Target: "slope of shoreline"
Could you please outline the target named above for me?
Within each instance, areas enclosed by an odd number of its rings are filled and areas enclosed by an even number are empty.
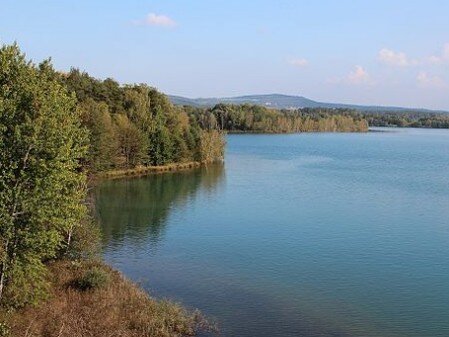
[[[8,336],[12,337],[33,336],[81,337],[90,336],[101,337],[112,336],[135,337],[141,336],[154,337],[169,337],[194,336],[199,330],[210,330],[210,326],[199,312],[187,310],[180,305],[166,300],[157,300],[153,298],[136,284],[127,279],[120,273],[100,261],[88,261],[78,262],[63,260],[47,264],[49,268],[50,292],[49,300],[37,306],[30,306],[14,311],[0,310],[0,336]],[[102,284],[90,289],[79,288],[79,280],[92,270],[100,271],[105,279]]]
[[[209,164],[206,162],[193,161],[193,162],[180,163],[176,163],[158,166],[139,166],[135,168],[111,170],[103,172],[98,173],[94,178],[103,179],[116,179],[130,177],[136,177],[143,176],[151,174],[157,174],[182,171],[194,169]]]

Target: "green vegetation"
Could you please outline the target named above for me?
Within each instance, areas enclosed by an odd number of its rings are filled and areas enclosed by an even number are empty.
[[[16,46],[7,46],[0,49],[0,238],[0,302],[15,306],[22,306],[26,304],[34,304],[46,297],[48,285],[44,261],[62,256],[70,244],[77,227],[85,221],[87,209],[84,203],[86,195],[86,178],[81,167],[81,160],[87,152],[87,131],[80,126],[75,99],[63,85],[53,79],[53,72],[49,63],[45,62],[36,67],[27,62]]]
[[[295,110],[280,110],[270,109],[261,106],[244,104],[240,105],[236,105],[218,104],[213,107],[208,109],[189,107],[184,107],[192,114],[193,114],[202,126],[208,128],[216,128],[233,132],[287,133],[292,132],[366,132],[368,129],[368,125],[361,115],[355,111],[346,109],[333,109],[307,108]]]
[[[100,268],[96,267],[91,267],[93,268],[87,270],[75,283],[78,288],[82,290],[98,289],[106,286],[110,282],[110,278],[108,273],[104,270]]]
[[[92,260],[98,248],[99,228],[90,215],[87,175],[110,177],[168,171],[193,167],[222,160],[224,151],[224,132],[366,131],[366,122],[357,114],[351,111],[311,110],[279,111],[248,105],[218,105],[211,109],[201,109],[173,106],[165,95],[146,85],[121,85],[111,79],[98,80],[76,69],[64,74],[54,70],[48,60],[36,65],[28,61],[16,45],[0,47],[0,334],[27,335],[108,336],[119,330],[123,336],[173,336],[194,334],[198,319],[176,305],[155,301],[120,276],[101,264]],[[178,189],[185,186],[175,183]]]
[[[87,189],[87,175],[92,172],[97,174],[108,169],[138,167],[142,165],[161,165],[197,161],[211,162],[222,158],[224,144],[222,132],[212,128],[204,129],[182,109],[174,108],[162,94],[146,86],[120,86],[112,80],[99,81],[75,70],[65,75],[56,72],[47,60],[37,66],[27,60],[16,45],[0,47],[0,334],[7,336],[109,336],[119,331],[122,336],[170,336],[193,335],[198,326],[197,317],[174,304],[156,301],[99,262],[92,262],[98,247],[99,232],[98,225],[91,219]]]
[[[223,133],[213,128],[202,128],[194,116],[189,116],[183,108],[173,106],[165,95],[161,94],[155,89],[143,84],[122,86],[110,78],[103,81],[92,78],[88,74],[73,68],[68,74],[57,75],[59,79],[70,91],[75,93],[78,100],[78,111],[81,117],[81,124],[90,130],[90,147],[87,164],[90,172],[99,172],[113,169],[134,168],[140,166],[160,166],[172,163],[197,162],[211,162],[223,159],[224,140]]]
[[[387,127],[405,127],[428,128],[449,128],[449,114],[439,113],[413,112],[401,112],[391,113],[387,112],[381,113],[364,113],[363,115],[367,120],[370,126]]]

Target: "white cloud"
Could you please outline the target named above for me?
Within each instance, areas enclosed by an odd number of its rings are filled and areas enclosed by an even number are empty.
[[[349,73],[346,79],[348,83],[355,84],[366,84],[371,82],[370,77],[370,76],[366,70],[361,66],[360,65],[356,65],[354,70]]]
[[[401,52],[396,52],[390,49],[384,48],[379,51],[378,58],[381,62],[387,64],[387,65],[403,67],[414,65],[418,63],[418,62],[414,60],[410,60],[405,53]]]
[[[423,87],[432,88],[446,88],[447,86],[445,82],[439,77],[430,75],[426,72],[425,71],[421,71],[417,76],[417,81],[419,86]]]
[[[438,65],[445,64],[449,64],[449,43],[446,43],[443,47],[443,49],[441,53],[437,55],[433,55],[425,57],[418,59],[412,59],[408,57],[405,53],[401,52],[397,52],[387,48],[384,48],[379,51],[378,56],[379,61],[385,64],[392,66],[403,67],[425,65],[431,64]]]
[[[336,78],[331,78],[327,80],[326,79],[326,83],[333,84],[339,84],[362,85],[372,85],[376,83],[371,79],[371,77],[369,74],[366,69],[359,65],[356,65],[352,71],[350,71],[348,75],[344,77]]]
[[[439,55],[433,55],[428,58],[429,62],[435,64],[449,63],[449,43],[446,43],[443,47],[442,53]]]
[[[177,26],[177,24],[174,20],[169,17],[165,15],[152,13],[149,13],[145,18],[144,20],[136,21],[135,23],[139,25],[148,25],[152,26],[169,27],[173,27]]]
[[[307,60],[303,58],[293,58],[295,59],[291,59],[287,62],[291,65],[297,67],[304,67],[308,65],[308,60]]]

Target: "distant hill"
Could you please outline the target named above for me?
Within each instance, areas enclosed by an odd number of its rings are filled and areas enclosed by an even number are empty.
[[[438,113],[444,113],[448,111],[440,111],[417,108],[409,108],[389,106],[372,106],[345,104],[318,102],[301,96],[297,96],[277,94],[267,94],[265,95],[249,95],[233,97],[213,98],[198,98],[192,99],[179,96],[175,96],[169,95],[171,102],[176,105],[184,105],[202,107],[208,107],[213,106],[219,103],[240,104],[246,103],[278,109],[316,108],[344,108],[353,109],[365,112],[415,112]]]

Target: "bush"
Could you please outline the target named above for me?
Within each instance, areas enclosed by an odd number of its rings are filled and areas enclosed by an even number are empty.
[[[8,325],[6,323],[0,322],[0,337],[5,337],[10,336],[10,329]]]
[[[108,284],[110,280],[110,276],[106,271],[102,269],[97,267],[93,267],[84,274],[81,278],[77,280],[76,285],[79,289],[84,290],[96,289],[104,287]]]
[[[100,249],[101,234],[99,225],[92,217],[87,217],[76,226],[73,229],[70,245],[64,247],[64,250],[60,253],[59,257],[64,257],[72,261],[81,260],[86,260],[94,258],[98,256]],[[94,211],[92,205],[91,211]]]

